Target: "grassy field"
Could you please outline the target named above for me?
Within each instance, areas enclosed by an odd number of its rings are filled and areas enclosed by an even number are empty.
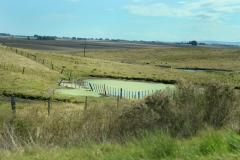
[[[138,79],[154,81],[162,81],[166,82],[177,81],[181,79],[185,79],[199,84],[204,84],[216,82],[219,82],[237,87],[239,86],[240,73],[239,72],[239,49],[221,49],[203,48],[158,48],[157,49],[151,48],[129,49],[125,50],[125,49],[112,50],[106,49],[95,51],[97,50],[89,50],[87,53],[87,57],[83,57],[82,51],[67,52],[51,51],[45,51],[23,50],[25,52],[37,57],[37,61],[41,63],[44,60],[49,62],[49,64],[44,63],[49,67],[51,61],[54,65],[55,69],[60,73],[64,66],[63,74],[69,78],[78,79],[91,76],[100,77],[122,78],[129,79]],[[230,72],[206,72],[190,73],[183,70],[175,69],[178,68],[205,68],[212,69],[233,70]],[[173,67],[171,68],[158,67],[161,65],[169,65]]]
[[[79,43],[70,42],[65,47],[63,42],[49,42],[48,49],[45,41],[34,44],[25,44],[10,41],[12,45],[20,48],[0,46],[0,91],[4,96],[0,96],[0,159],[85,159],[154,159],[239,159],[240,151],[239,121],[240,109],[239,93],[235,88],[240,86],[240,66],[238,62],[240,57],[240,49],[228,48],[179,47],[167,46],[145,46],[129,47],[119,43],[120,47],[112,48],[101,47],[97,48],[87,48],[86,57],[83,56],[83,50]],[[73,102],[85,102],[85,97],[61,95],[53,90],[63,87],[57,85],[60,80],[84,80],[94,77],[103,78],[132,79],[140,81],[151,81],[169,83],[177,83],[173,95],[167,95],[159,92],[141,100],[129,100],[123,99],[119,101],[112,97],[89,97],[87,107],[82,103],[69,103]],[[187,72],[177,68],[197,68],[231,70],[224,72]],[[13,114],[10,107],[10,98],[6,96],[12,94],[26,99],[17,98],[17,113]],[[48,106],[46,98],[53,97],[53,102],[50,115],[48,115]]]
[[[56,71],[50,70],[50,69],[27,58],[16,54],[12,51],[7,50],[6,48],[1,46],[0,49],[0,80],[1,78],[0,92],[12,93],[28,95],[35,96],[46,96],[49,94],[50,90],[56,86],[56,83],[60,76]]]

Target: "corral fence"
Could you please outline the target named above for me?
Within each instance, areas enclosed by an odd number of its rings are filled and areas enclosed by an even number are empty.
[[[106,84],[98,84],[86,81],[74,80],[76,81],[62,81],[58,84],[65,87],[73,88],[77,89],[78,88],[83,88],[88,89],[88,90],[99,94],[103,96],[109,96],[122,98],[129,99],[142,99],[153,94],[158,91],[161,91],[159,90],[137,90],[139,91],[127,90],[127,89],[110,86]]]

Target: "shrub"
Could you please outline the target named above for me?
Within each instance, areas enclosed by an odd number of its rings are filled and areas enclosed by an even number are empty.
[[[166,130],[171,127],[172,123],[172,122],[175,118],[175,115],[173,109],[174,109],[173,106],[172,102],[169,96],[164,94],[164,93],[159,92],[155,94],[146,98],[145,100],[145,104],[149,109],[154,111],[154,112],[158,114],[158,123],[157,125],[161,127],[161,128]]]
[[[226,124],[230,119],[231,112],[235,110],[236,104],[235,105],[236,100],[236,96],[234,92],[234,88],[233,87],[218,85],[220,84],[212,84],[205,87],[205,113],[204,120],[210,125],[214,127],[219,128]]]
[[[179,82],[177,86],[177,90],[175,92],[173,96],[173,100],[175,105],[175,112],[176,118],[174,122],[173,123],[174,128],[172,128],[173,135],[177,135],[182,137],[186,137],[191,136],[196,134],[199,129],[203,127],[204,124],[203,119],[204,114],[203,111],[204,98],[202,90],[199,86],[195,86],[190,83],[183,82]]]
[[[155,129],[157,128],[166,131],[170,133],[174,136],[186,137],[195,135],[202,128],[207,125],[218,128],[221,127],[230,122],[231,119],[236,119],[237,115],[232,116],[235,111],[236,106],[238,105],[235,93],[233,88],[226,86],[219,85],[215,84],[206,86],[205,87],[193,85],[190,83],[182,82],[177,85],[177,87],[173,94],[158,92],[153,95],[148,97],[142,102],[130,108],[119,117],[121,126],[121,132],[136,133],[138,129],[144,130]]]
[[[121,134],[119,136],[121,137],[127,135],[138,135],[141,130],[152,129],[153,129],[159,119],[159,117],[154,111],[150,109],[144,104],[140,104],[142,103],[138,104],[133,104],[135,105],[131,107],[127,107],[119,117],[117,123],[115,127],[116,131],[117,134]]]

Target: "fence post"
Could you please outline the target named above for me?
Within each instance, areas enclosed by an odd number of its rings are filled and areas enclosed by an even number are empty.
[[[14,96],[11,96],[11,105],[12,111],[15,115],[16,111],[16,101]]]
[[[63,66],[60,73],[61,74],[63,74],[65,68]]]
[[[106,87],[104,83],[104,95],[106,96],[107,95],[106,91]]]
[[[54,65],[51,61],[51,67],[53,71],[54,69]]]
[[[50,112],[52,104],[51,98],[49,98],[48,101],[48,116],[50,116]]]
[[[88,103],[87,105],[88,97],[86,95],[85,102],[84,110],[87,110],[87,107]]]
[[[92,91],[94,91],[93,87],[92,86],[90,82],[89,85]]]
[[[64,84],[63,79],[61,79],[58,84],[58,86],[61,86],[62,82],[64,87]]]
[[[23,67],[22,74],[26,73],[25,72],[25,67]]]
[[[140,91],[138,91],[138,99],[140,99]]]
[[[121,87],[120,92],[120,97],[122,100],[122,93],[123,89]]]

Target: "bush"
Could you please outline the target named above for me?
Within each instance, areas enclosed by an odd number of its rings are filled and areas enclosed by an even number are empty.
[[[210,84],[212,85],[208,85],[205,90],[205,115],[204,120],[210,125],[214,127],[219,128],[226,124],[230,119],[231,112],[235,110],[236,104],[234,103],[238,100],[236,100],[236,96],[234,92],[234,88],[232,87],[219,85],[217,84]]]
[[[115,128],[116,133],[119,134],[119,137],[133,135],[138,135],[140,131],[154,128],[154,127],[159,119],[159,116],[154,111],[150,109],[144,104],[133,104],[135,105],[131,107],[127,107],[119,117],[117,122]]]
[[[131,108],[130,108],[119,117],[121,126],[121,131],[131,133],[137,133],[139,129],[144,130],[153,130],[157,128],[165,131],[170,133],[174,136],[187,137],[195,135],[202,128],[207,125],[217,128],[219,128],[230,122],[230,120],[237,118],[232,116],[235,111],[236,106],[238,105],[235,93],[233,88],[216,84],[205,86],[206,87],[192,85],[191,83],[180,82],[175,91],[172,95],[160,92],[148,97],[142,102]]]

